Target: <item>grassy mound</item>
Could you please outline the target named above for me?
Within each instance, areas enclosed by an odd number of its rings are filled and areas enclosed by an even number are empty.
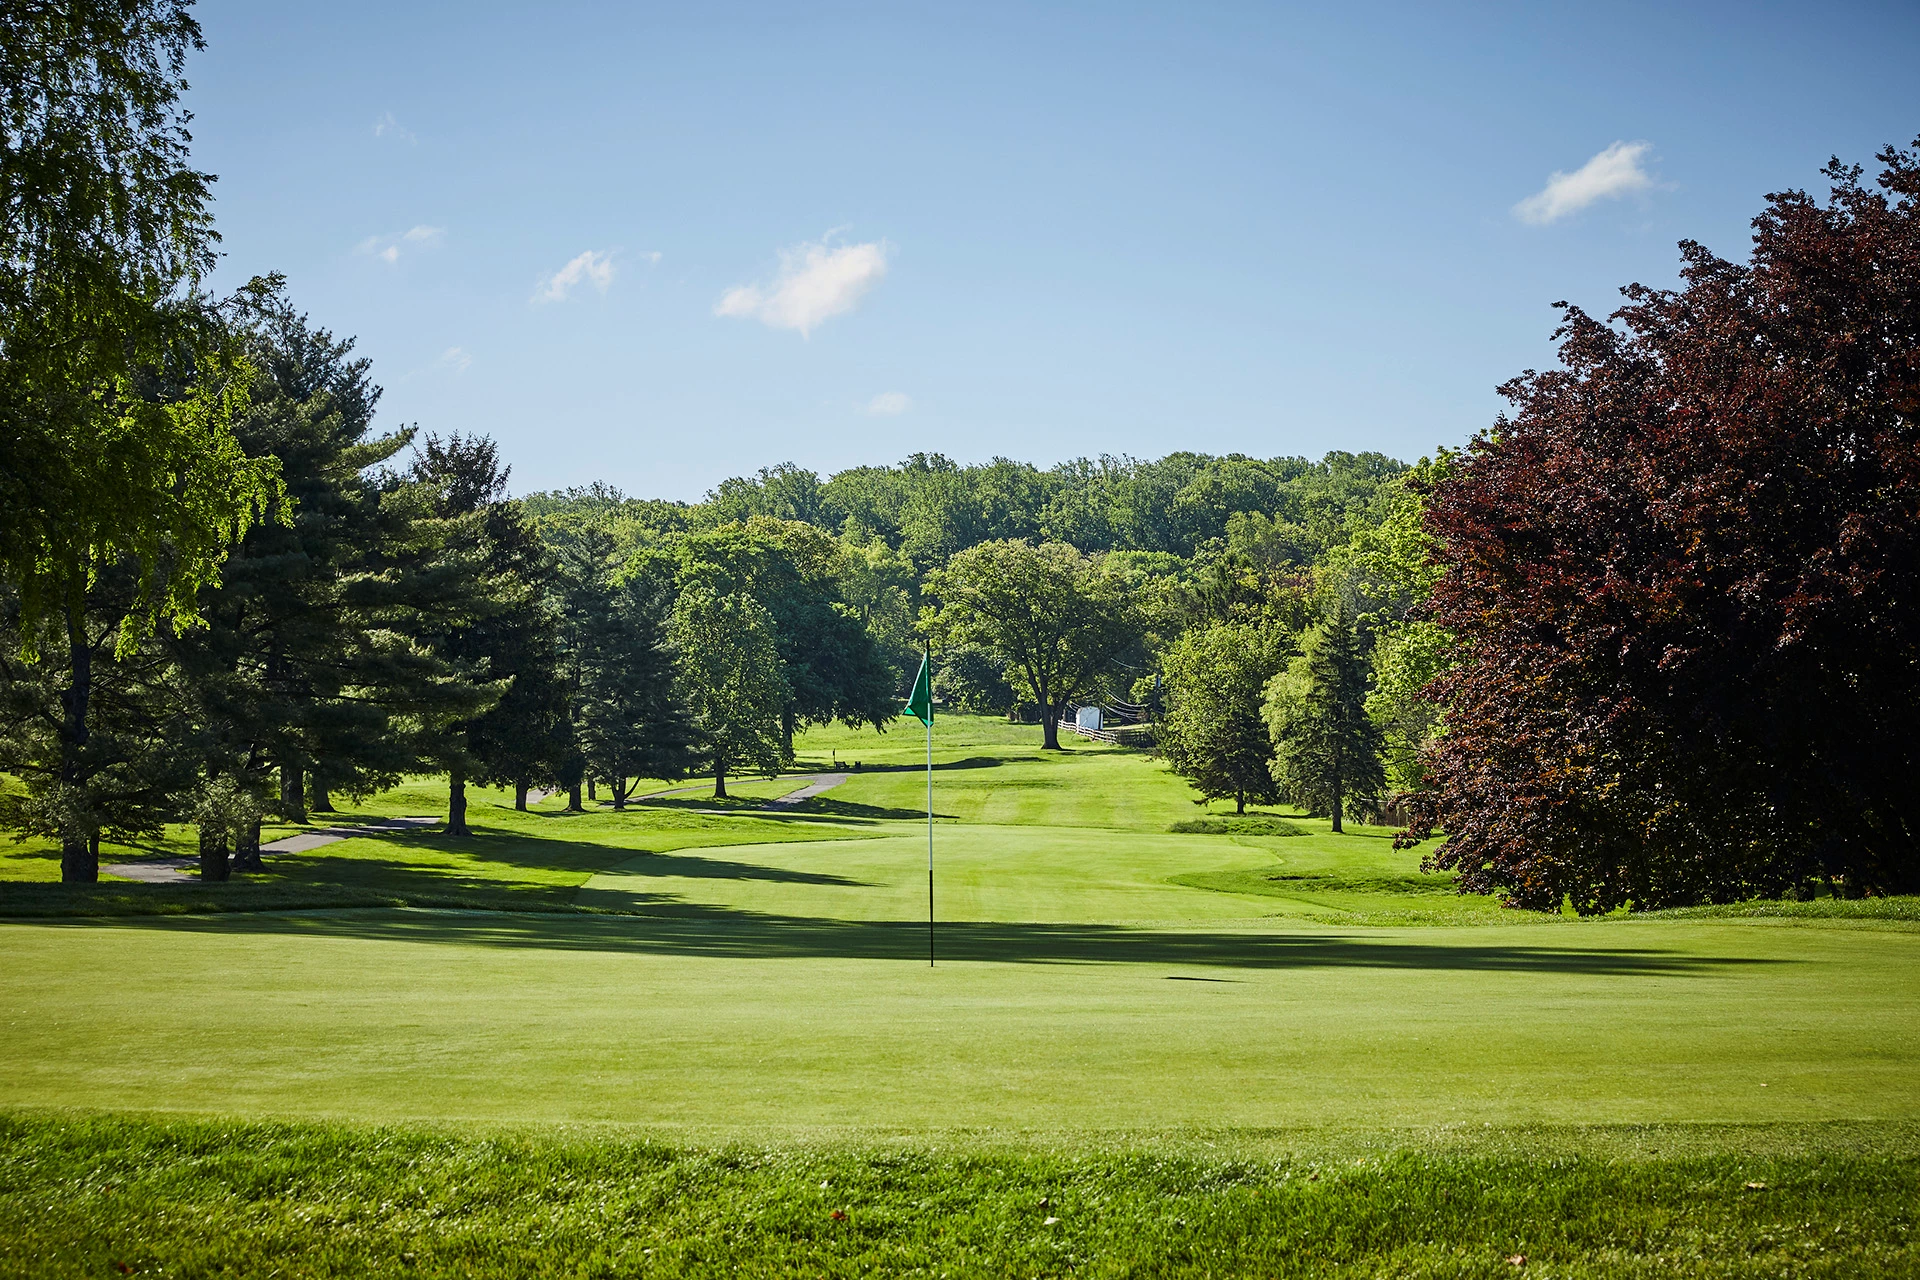
[[[52,1277],[126,1274],[359,1276],[1064,1275],[1459,1276],[1897,1276],[1920,1267],[1920,1155],[1836,1129],[1752,1153],[1652,1130],[1583,1141],[1541,1133],[1422,1148],[1351,1139],[1252,1157],[1122,1150],[1079,1155],[1013,1150],[948,1154],[925,1146],[682,1149],[633,1139],[145,1119],[0,1118],[0,1273]]]
[[[1293,822],[1265,815],[1238,815],[1234,816],[1215,816],[1179,821],[1171,824],[1167,830],[1176,833],[1285,837],[1311,834],[1309,829]]]

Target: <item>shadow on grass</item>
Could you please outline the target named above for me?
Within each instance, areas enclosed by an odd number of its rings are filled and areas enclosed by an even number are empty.
[[[927,934],[925,921],[859,921],[773,915],[681,902],[672,896],[607,892],[645,915],[528,915],[423,911],[332,911],[309,914],[245,914],[122,921],[127,926],[444,944],[750,959],[817,958],[926,961]],[[1658,948],[1538,946],[1414,942],[1353,935],[1289,935],[1157,930],[1094,924],[956,922],[939,925],[936,948],[943,960],[1031,964],[1127,964],[1182,965],[1261,970],[1322,968],[1549,973],[1629,977],[1669,977],[1718,973],[1786,961],[1693,955]]]
[[[926,772],[927,767],[924,762],[903,764],[883,763],[863,764],[857,769],[853,768],[851,762],[839,762],[830,770],[836,772],[847,772],[852,776],[868,773]],[[932,770],[937,774],[950,771],[1000,767],[1008,762],[1003,758],[992,756],[976,756],[955,761],[935,762]]]
[[[925,808],[911,809],[879,806],[835,799],[824,794],[800,802],[791,807],[802,815],[812,815],[816,820],[827,819],[850,823],[873,822],[883,820],[926,820],[927,812]],[[934,816],[937,820],[958,820],[958,815],[943,813],[936,810]]]

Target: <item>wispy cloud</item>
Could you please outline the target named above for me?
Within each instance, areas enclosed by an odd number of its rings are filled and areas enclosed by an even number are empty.
[[[870,415],[881,416],[897,415],[909,410],[912,402],[906,394],[896,391],[882,393],[875,396],[865,405],[864,412]]]
[[[472,355],[459,346],[452,346],[443,351],[434,363],[433,368],[455,374],[464,373],[472,364]]]
[[[885,276],[891,246],[882,241],[836,246],[829,245],[830,235],[780,251],[780,268],[771,283],[744,285],[728,290],[715,306],[715,315],[756,319],[771,327],[796,330],[805,336],[826,319],[852,310],[866,293]]]
[[[397,262],[404,250],[408,252],[435,247],[444,239],[445,228],[420,224],[402,233],[370,236],[356,244],[355,253],[375,257],[390,264]]]
[[[389,137],[411,144],[417,143],[417,136],[411,131],[403,127],[391,111],[385,111],[373,125],[373,133],[376,138]]]
[[[536,289],[533,300],[539,302],[557,302],[566,300],[577,285],[588,281],[603,295],[610,286],[615,271],[611,251],[602,252],[587,250],[576,256],[557,271],[542,280]]]
[[[1543,189],[1516,204],[1512,213],[1522,221],[1536,225],[1548,224],[1577,212],[1602,199],[1614,198],[1651,188],[1654,182],[1641,163],[1651,150],[1651,143],[1616,141],[1571,173],[1556,171],[1549,178]]]

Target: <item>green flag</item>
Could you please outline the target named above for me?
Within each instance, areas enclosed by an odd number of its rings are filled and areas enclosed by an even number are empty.
[[[930,654],[923,656],[923,662],[904,710],[930,728],[933,723],[931,684]]]

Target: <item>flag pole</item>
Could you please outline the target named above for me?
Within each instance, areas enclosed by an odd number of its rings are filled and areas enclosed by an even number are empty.
[[[927,742],[928,928],[929,966],[933,968],[935,959],[934,873],[933,858],[934,846],[933,775],[932,745],[933,703],[931,684],[931,647],[923,654],[923,662],[904,710],[922,721],[926,728]]]
[[[932,723],[930,714],[926,724],[927,756],[928,857],[929,919],[929,965],[934,968],[934,917],[933,808],[932,739]]]

